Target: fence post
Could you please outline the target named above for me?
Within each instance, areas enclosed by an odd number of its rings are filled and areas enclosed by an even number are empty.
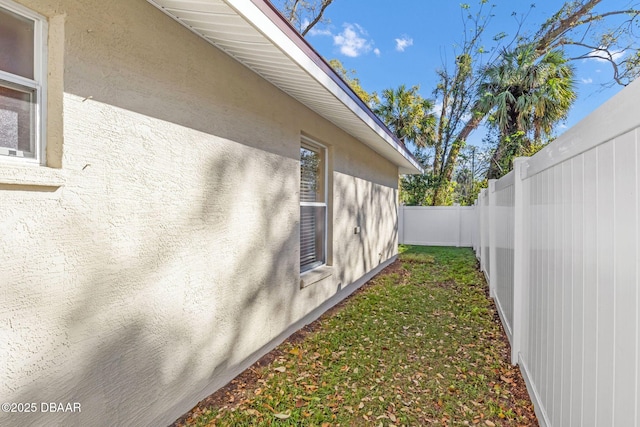
[[[479,212],[479,228],[480,232],[479,239],[479,252],[480,266],[482,273],[486,275],[486,265],[485,267],[486,257],[485,250],[484,250],[487,239],[487,231],[485,228],[485,222],[484,218],[487,213],[484,204],[487,189],[482,189],[480,193],[479,202],[480,207]]]
[[[496,256],[496,226],[497,228],[496,219],[496,198],[495,187],[496,179],[490,179],[488,183],[488,188],[489,204],[487,213],[489,217],[489,283],[490,297],[496,298],[496,284],[497,276],[496,271],[497,267]]]
[[[525,339],[526,329],[524,326],[525,316],[529,315],[525,306],[526,302],[524,296],[528,286],[528,237],[525,227],[525,213],[527,208],[528,196],[526,185],[522,177],[527,158],[515,158],[514,163],[514,229],[513,240],[514,238],[513,299],[513,318],[511,352],[511,364],[516,365],[519,361],[519,354]]]
[[[481,234],[482,230],[481,215],[481,198],[479,193],[475,203],[476,215],[476,224],[477,230],[475,238],[476,238],[476,257],[480,262],[481,254]]]
[[[398,207],[398,244],[404,244],[405,240],[404,235],[404,206],[401,202]]]
[[[461,213],[460,204],[455,202],[454,206],[456,207],[457,221],[457,246],[455,247],[460,247],[462,238],[461,239],[462,227],[462,217]]]
[[[474,254],[477,258],[478,253],[477,250],[477,240],[476,231],[480,229],[477,228],[477,217],[478,213],[477,204],[478,199],[476,198],[473,205],[473,210],[472,231],[472,246],[474,253]]]

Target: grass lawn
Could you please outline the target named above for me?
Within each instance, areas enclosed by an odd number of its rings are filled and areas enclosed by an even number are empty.
[[[458,425],[503,426],[538,425],[519,370],[508,363],[508,346],[491,300],[487,298],[485,280],[477,269],[475,257],[471,249],[401,246],[399,259],[348,299],[288,340],[226,387],[204,400],[175,424],[205,426],[282,426],[293,425],[338,426],[381,425],[385,426]]]

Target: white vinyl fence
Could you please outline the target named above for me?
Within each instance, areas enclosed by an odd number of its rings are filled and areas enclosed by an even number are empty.
[[[512,363],[520,365],[542,426],[640,426],[640,294],[639,290],[640,248],[640,80],[633,83],[580,123],[531,158],[517,159],[513,172],[490,184],[477,199],[474,223],[480,229],[472,231],[474,249],[479,259],[512,347]]]
[[[475,215],[473,207],[450,206],[434,207],[415,206],[411,207],[401,205],[399,209],[399,243],[404,244],[438,246],[472,247],[473,243],[475,226]]]

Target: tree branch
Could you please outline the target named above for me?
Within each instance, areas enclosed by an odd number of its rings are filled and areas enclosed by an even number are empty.
[[[548,51],[554,40],[556,40],[568,31],[575,27],[583,16],[584,16],[599,3],[603,0],[589,0],[586,4],[582,5],[579,9],[572,12],[566,17],[558,21],[552,28],[548,30],[541,36],[536,44],[535,50],[538,55],[542,55],[544,52]],[[555,15],[554,18],[558,18]]]
[[[575,57],[569,58],[569,60],[592,59],[599,59],[604,60],[610,63],[614,71],[613,79],[621,86],[628,86],[621,79],[618,65],[615,61],[611,52],[606,48],[592,46],[584,43],[567,40],[564,44],[580,46],[591,50],[589,53]],[[602,55],[596,54],[594,53],[597,52],[602,53]]]
[[[331,4],[333,0],[322,0],[320,11],[301,33],[302,36],[304,36],[308,33],[310,29],[316,25],[321,20],[324,13],[327,7]]]

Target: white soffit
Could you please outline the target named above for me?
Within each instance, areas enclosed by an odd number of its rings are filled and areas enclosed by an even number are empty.
[[[341,81],[322,61],[317,53],[274,12],[272,20],[263,10],[270,8],[264,0],[254,0],[262,5],[262,9],[250,0],[146,0],[195,33],[234,58],[294,98],[364,143],[399,167],[401,173],[422,173],[418,163],[397,141],[388,130],[350,90],[346,90],[340,85]]]

